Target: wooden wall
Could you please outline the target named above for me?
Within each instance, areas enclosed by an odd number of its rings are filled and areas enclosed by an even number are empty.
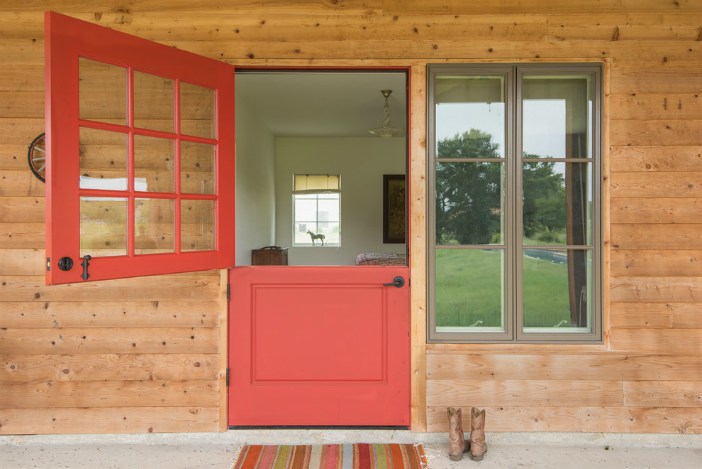
[[[26,165],[26,146],[43,128],[43,9],[53,10],[207,56],[241,65],[412,65],[411,213],[413,328],[413,429],[446,432],[446,406],[486,407],[488,431],[560,431],[702,433],[702,266],[702,45],[702,2],[693,0],[486,0],[477,3],[454,0],[216,0],[201,3],[190,0],[14,0],[0,4],[0,258],[0,433],[211,431],[224,428],[222,375],[224,355],[222,281],[216,272],[55,287],[43,286],[43,184],[34,179]],[[605,137],[605,344],[598,346],[519,345],[515,346],[425,345],[425,308],[425,64],[449,61],[606,61],[607,65]]]

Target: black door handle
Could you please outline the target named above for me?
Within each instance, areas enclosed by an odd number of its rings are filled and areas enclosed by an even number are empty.
[[[396,276],[391,283],[384,283],[383,286],[392,286],[397,288],[401,288],[405,285],[405,281],[403,277],[401,276]]]

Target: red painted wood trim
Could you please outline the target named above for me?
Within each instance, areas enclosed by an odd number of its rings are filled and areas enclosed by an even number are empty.
[[[129,153],[133,155],[133,135],[147,135],[173,139],[217,144],[216,159],[216,195],[182,194],[176,190],[175,195],[136,193],[132,183],[124,193],[131,199],[135,197],[176,198],[176,237],[180,234],[179,200],[216,200],[215,251],[145,255],[133,256],[133,234],[128,237],[128,256],[93,258],[90,267],[90,280],[95,280],[232,267],[234,263],[234,182],[234,69],[231,65],[48,11],[45,15],[46,101],[47,183],[46,201],[47,257],[51,259],[46,278],[48,284],[82,282],[79,254],[79,196],[96,196],[95,190],[79,189],[79,130],[81,126],[130,134]],[[216,139],[182,136],[172,133],[135,129],[133,125],[133,101],[129,105],[128,125],[123,126],[86,121],[79,119],[78,88],[78,57],[82,57],[126,68],[131,74],[136,70],[216,90]],[[65,256],[72,258],[75,266],[68,273],[58,269],[58,260]],[[133,175],[133,156],[131,158],[129,176]],[[128,212],[133,215],[133,201]],[[179,173],[175,182],[179,188]]]

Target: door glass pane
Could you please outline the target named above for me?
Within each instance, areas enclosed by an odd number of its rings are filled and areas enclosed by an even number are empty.
[[[94,257],[99,256],[121,256],[127,254],[127,198],[80,197],[80,256],[90,255]]]
[[[181,193],[215,194],[215,146],[213,145],[181,141]]]
[[[175,251],[175,235],[174,220],[175,204],[174,200],[162,199],[135,199],[135,254],[171,253]]]
[[[488,158],[505,156],[505,123],[506,113],[504,88],[505,84],[505,76],[446,76],[436,77],[436,92],[435,101],[437,158]]]
[[[436,205],[436,243],[440,245],[457,245],[502,244],[504,237],[504,164],[483,162],[471,163],[437,163],[435,175]]]
[[[134,164],[135,190],[139,191],[160,192],[174,192],[174,140],[136,135],[134,137]]]
[[[588,158],[592,156],[591,133],[592,99],[593,93],[592,86],[593,82],[589,76],[525,76],[522,83],[523,154],[527,157]]]
[[[153,75],[135,71],[134,76],[134,123],[135,127],[168,132],[174,132],[174,81]]]
[[[126,134],[81,127],[79,133],[79,148],[80,188],[85,189],[118,190],[127,190],[127,159],[128,149],[127,144],[128,140]]]
[[[215,246],[214,230],[215,210],[215,201],[209,200],[181,200],[181,249],[183,252],[190,251],[195,251],[214,250]]]
[[[437,248],[435,252],[435,311],[437,332],[504,332],[504,249],[445,249]]]
[[[535,162],[523,164],[523,229],[525,245],[589,245],[592,241],[592,180],[590,176],[591,163],[553,163]]]
[[[81,119],[124,125],[127,125],[127,72],[125,68],[87,59],[80,57],[79,62],[79,115]]]
[[[180,83],[180,96],[181,126],[180,130],[182,134],[208,138],[215,138],[214,116],[215,114],[215,99],[214,90],[182,82]]]
[[[565,250],[525,249],[523,259],[523,315],[525,332],[588,332],[591,328],[591,309],[592,287],[591,283],[592,259],[591,252],[587,250]]]

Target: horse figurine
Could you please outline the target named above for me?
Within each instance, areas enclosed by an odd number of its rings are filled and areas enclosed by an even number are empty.
[[[307,231],[307,234],[309,234],[311,238],[313,246],[315,245],[315,240],[318,239],[321,241],[321,245],[324,246],[325,239],[325,235],[320,233],[321,234],[316,234],[310,231]]]

